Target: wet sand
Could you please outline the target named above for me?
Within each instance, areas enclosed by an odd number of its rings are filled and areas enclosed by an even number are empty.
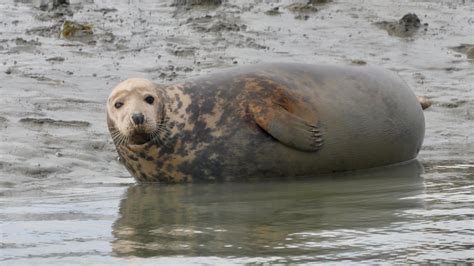
[[[472,242],[472,197],[469,193],[474,175],[474,61],[471,57],[474,1],[335,1],[307,6],[288,1],[273,3],[240,0],[214,5],[190,5],[191,1],[102,1],[95,0],[50,11],[41,11],[28,1],[4,1],[0,3],[0,133],[0,221],[1,245],[0,260],[8,264],[41,262],[71,263],[79,259],[83,262],[126,263],[112,248],[117,239],[112,226],[122,215],[118,208],[130,194],[130,187],[135,182],[119,162],[106,126],[105,101],[113,86],[127,77],[143,77],[166,83],[215,71],[219,69],[262,62],[288,62],[380,65],[400,74],[417,94],[427,96],[434,104],[425,112],[426,124],[425,142],[418,158],[424,168],[422,186],[414,196],[422,200],[412,211],[423,216],[426,230],[441,230],[433,238],[445,244],[412,253],[409,248],[400,249],[412,256],[411,262],[442,261],[465,261],[469,259],[466,249]],[[65,20],[91,25],[92,34],[85,32],[67,38],[61,35],[61,26]],[[219,263],[229,255],[189,253],[182,252],[199,263]],[[420,20],[420,25],[405,32],[399,21],[407,13],[415,13]],[[236,263],[258,261],[250,252],[237,254]],[[320,261],[331,257],[330,253],[315,257],[310,257],[305,261]],[[176,257],[160,257],[156,262],[181,262]],[[407,224],[405,230],[416,233],[418,229]],[[444,218],[446,228],[435,221]],[[136,260],[141,263],[154,263],[149,260]],[[132,257],[144,257],[135,252]]]

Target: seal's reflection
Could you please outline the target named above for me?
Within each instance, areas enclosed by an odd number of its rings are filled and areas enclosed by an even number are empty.
[[[290,254],[302,255],[308,252],[301,240],[290,236],[310,232],[330,232],[343,229],[365,231],[384,228],[395,222],[402,222],[409,218],[403,216],[403,211],[422,207],[423,202],[417,196],[423,192],[422,169],[417,161],[408,164],[391,168],[320,178],[243,183],[172,185],[137,185],[130,187],[120,205],[120,217],[113,226],[114,239],[112,246],[115,254],[119,256],[137,256],[141,257],[178,255],[207,256]]]

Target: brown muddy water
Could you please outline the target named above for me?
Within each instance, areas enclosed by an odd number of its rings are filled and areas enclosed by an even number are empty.
[[[48,264],[192,264],[293,263],[474,263],[473,183],[474,179],[474,1],[382,0],[335,0],[326,4],[288,5],[306,2],[248,0],[226,1],[214,6],[188,4],[207,1],[97,0],[75,1],[83,4],[47,11],[38,10],[41,1],[0,0],[0,265]],[[119,162],[107,130],[105,116],[105,101],[112,87],[126,77],[146,77],[162,83],[212,72],[218,69],[258,62],[293,62],[379,65],[398,72],[417,93],[431,98],[433,106],[426,111],[426,138],[417,162],[402,166],[327,177],[242,183],[138,186]],[[61,37],[61,26],[65,20],[92,25],[79,32],[67,32]],[[399,23],[399,19],[409,13],[415,13],[421,21],[412,20]]]

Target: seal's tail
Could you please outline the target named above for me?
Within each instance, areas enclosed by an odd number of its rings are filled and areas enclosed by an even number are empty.
[[[418,100],[420,103],[423,110],[424,110],[430,107],[432,103],[431,102],[427,97],[423,96],[417,96]]]

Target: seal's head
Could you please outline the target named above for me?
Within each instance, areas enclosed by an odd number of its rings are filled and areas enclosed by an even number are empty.
[[[107,107],[107,117],[109,130],[116,145],[141,145],[152,141],[159,142],[164,130],[165,117],[164,98],[157,85],[149,80],[134,78],[123,81],[115,87],[108,98]]]

